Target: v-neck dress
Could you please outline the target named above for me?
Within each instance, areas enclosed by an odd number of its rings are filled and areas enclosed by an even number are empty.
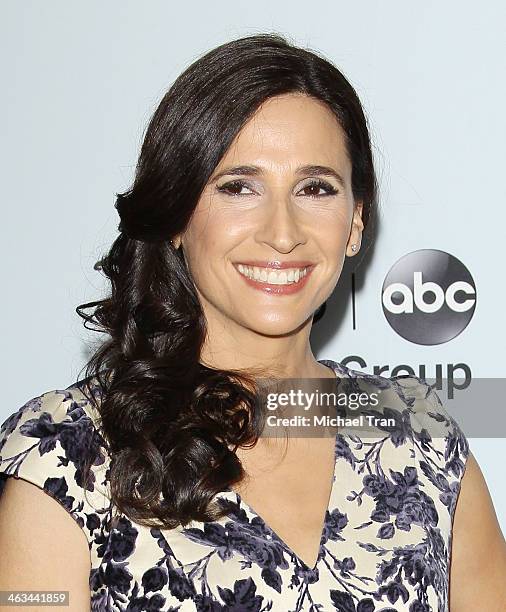
[[[217,502],[227,510],[226,516],[216,522],[194,522],[168,530],[144,527],[121,514],[115,524],[110,523],[115,510],[108,493],[108,456],[100,430],[98,413],[82,391],[83,380],[64,389],[48,391],[30,400],[5,420],[0,429],[0,496],[7,476],[20,478],[35,484],[62,505],[85,533],[90,553],[90,610],[95,611],[179,611],[380,612],[448,612],[449,576],[453,518],[469,451],[468,440],[456,421],[446,412],[436,391],[422,379],[408,374],[390,377],[367,374],[326,358],[319,362],[335,370],[337,388],[376,388],[387,394],[389,415],[395,415],[397,427],[378,428],[377,435],[363,437],[338,429],[335,440],[335,470],[316,563],[310,568],[230,487],[216,495]],[[84,490],[81,468],[83,459],[91,458],[94,484]],[[444,432],[433,438],[429,425],[435,421]]]

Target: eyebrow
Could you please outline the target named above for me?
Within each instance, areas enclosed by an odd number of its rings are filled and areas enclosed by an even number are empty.
[[[318,165],[306,165],[299,167],[296,171],[297,174],[309,174],[315,176],[330,176],[337,180],[343,189],[345,189],[345,182],[341,174],[334,169],[330,167]],[[262,168],[252,165],[241,165],[227,168],[214,175],[211,180],[215,181],[226,175],[237,176],[257,176],[263,174]]]

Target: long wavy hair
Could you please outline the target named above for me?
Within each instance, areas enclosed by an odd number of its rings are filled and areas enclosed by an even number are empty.
[[[209,178],[239,131],[262,103],[274,96],[298,91],[325,103],[336,117],[345,134],[347,151],[352,165],[352,189],[354,197],[363,201],[363,226],[371,225],[377,203],[377,184],[366,117],[354,87],[332,63],[312,51],[295,46],[279,33],[264,33],[243,37],[218,46],[195,61],[174,81],[151,118],[144,137],[132,187],[117,195],[116,208],[120,216],[119,235],[98,265],[111,283],[107,298],[83,304],[75,308],[87,328],[107,334],[85,366],[85,394],[98,410],[102,434],[110,455],[109,483],[111,499],[117,510],[142,525],[168,529],[193,521],[212,521],[224,516],[225,510],[212,503],[214,495],[243,479],[245,473],[235,452],[239,446],[254,447],[265,423],[254,384],[258,370],[217,370],[200,364],[201,351],[206,335],[206,323],[196,289],[180,248],[176,250],[170,240],[185,230]],[[322,314],[325,303],[314,313],[313,324]]]

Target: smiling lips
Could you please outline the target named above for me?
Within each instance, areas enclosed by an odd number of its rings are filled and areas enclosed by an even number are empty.
[[[260,262],[245,262],[234,265],[240,274],[250,286],[268,293],[279,294],[289,294],[297,292],[305,285],[314,265],[309,262],[261,262],[266,265],[260,265]]]

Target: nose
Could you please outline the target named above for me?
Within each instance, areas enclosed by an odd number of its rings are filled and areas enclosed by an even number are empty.
[[[299,216],[299,212],[296,207],[289,198],[277,198],[276,201],[270,201],[262,217],[260,226],[255,234],[255,238],[257,242],[261,242],[268,245],[280,253],[290,253],[297,245],[306,243],[307,238]]]

